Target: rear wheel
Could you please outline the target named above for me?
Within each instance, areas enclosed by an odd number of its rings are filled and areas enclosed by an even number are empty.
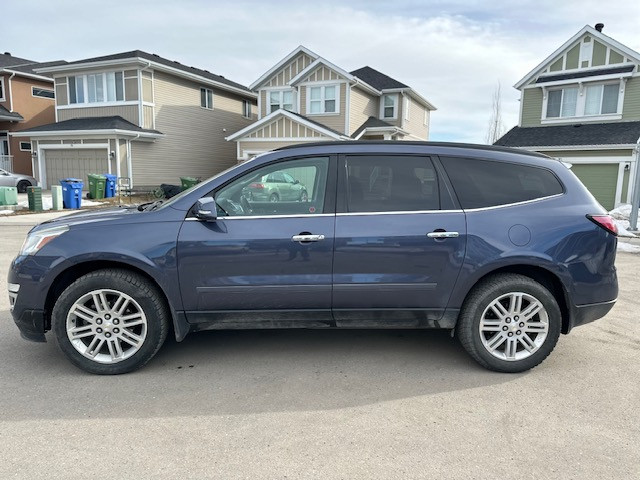
[[[52,325],[58,345],[73,364],[88,372],[98,374],[118,374],[130,372],[143,366],[156,354],[166,337],[169,324],[168,314],[162,295],[152,283],[140,275],[125,270],[107,269],[88,274],[78,279],[62,293],[55,305],[52,314]]]
[[[25,193],[27,192],[27,188],[31,186],[31,184],[29,181],[25,180],[20,180],[17,185],[17,189],[18,193]]]
[[[510,373],[522,372],[534,367],[543,361],[553,350],[559,337],[562,321],[561,312],[553,295],[542,285],[526,276],[514,274],[500,274],[487,279],[474,288],[465,301],[461,312],[457,329],[459,339],[466,350],[478,363],[491,370]]]
[[[279,196],[275,193],[274,193],[270,195],[269,200],[270,202],[275,203],[279,201]]]

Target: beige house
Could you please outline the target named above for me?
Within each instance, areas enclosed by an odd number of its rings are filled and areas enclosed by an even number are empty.
[[[230,142],[236,142],[238,160],[242,161],[260,153],[291,144],[332,140],[428,140],[430,113],[436,108],[412,88],[370,67],[364,67],[349,73],[301,45],[275,65],[249,87],[258,95],[258,120],[227,137]]]
[[[152,187],[162,183],[177,184],[180,176],[208,177],[236,163],[235,147],[224,139],[229,133],[250,125],[256,118],[256,94],[245,87],[216,74],[138,50],[129,52],[77,61],[61,65],[38,69],[38,73],[53,76],[55,88],[55,122],[21,131],[20,135],[28,136],[32,144],[32,161],[34,175],[45,189],[63,178],[74,177],[86,180],[89,173],[110,173],[126,178],[137,188]]]

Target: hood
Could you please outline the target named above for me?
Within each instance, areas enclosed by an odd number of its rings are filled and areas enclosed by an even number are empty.
[[[128,206],[112,207],[85,211],[81,211],[46,221],[36,226],[33,230],[39,230],[45,228],[50,228],[59,225],[77,226],[87,224],[93,224],[116,220],[129,220],[134,216],[144,213],[137,210],[137,205]]]

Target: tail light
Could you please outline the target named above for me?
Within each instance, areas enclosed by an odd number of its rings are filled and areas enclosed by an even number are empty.
[[[618,235],[618,229],[616,223],[610,215],[593,215],[587,214],[586,217],[597,225],[616,236]]]
[[[249,186],[249,188],[258,189],[263,189],[265,188],[264,184],[260,183],[251,183]]]

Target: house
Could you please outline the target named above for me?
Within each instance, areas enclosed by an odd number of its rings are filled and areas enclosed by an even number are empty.
[[[55,82],[55,122],[21,131],[19,135],[28,135],[32,143],[34,175],[45,189],[63,178],[74,177],[86,179],[89,173],[110,173],[126,178],[135,189],[151,188],[162,183],[177,184],[180,176],[208,177],[236,163],[234,146],[225,141],[225,136],[252,123],[256,118],[256,94],[247,88],[220,75],[138,50],[70,62],[66,64],[36,69],[41,74],[52,75]]]
[[[638,164],[637,159],[640,136],[640,54],[601,32],[604,24],[597,24],[594,28],[587,25],[513,86],[521,92],[519,123],[494,144],[540,152],[560,159],[572,165],[572,170],[605,208],[611,209],[621,203],[629,203],[631,199],[634,174]]]
[[[321,57],[303,46],[299,46],[265,73],[249,87],[258,94],[258,121],[226,137],[230,142],[236,142],[238,160],[242,161],[262,152],[297,143],[331,140],[364,140],[371,139],[428,140],[430,113],[435,107],[411,87],[368,66],[349,72]]]
[[[34,69],[41,67],[63,64],[63,61],[41,63],[13,56],[8,51],[0,55],[0,168],[22,174],[32,174],[31,155],[31,146],[29,139],[9,135],[15,131],[48,123],[53,122],[55,117],[53,79],[48,76],[37,74]]]

